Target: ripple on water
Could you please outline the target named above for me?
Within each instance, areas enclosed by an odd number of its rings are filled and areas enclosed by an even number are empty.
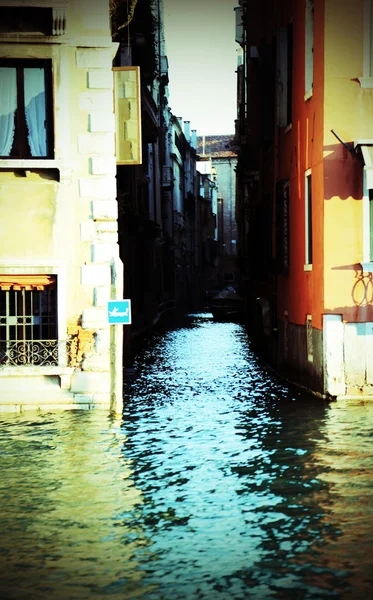
[[[2,418],[0,427],[1,483],[0,593],[2,598],[55,599],[107,598],[159,600],[242,600],[247,598],[320,599],[328,598],[349,599],[369,597],[372,581],[373,505],[372,501],[373,405],[327,404],[283,386],[263,368],[252,353],[244,328],[237,323],[216,323],[205,313],[188,317],[181,328],[152,336],[136,359],[137,378],[127,386],[123,419],[116,420],[92,411]]]

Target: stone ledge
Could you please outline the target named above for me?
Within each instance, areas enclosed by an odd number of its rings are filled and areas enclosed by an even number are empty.
[[[45,376],[53,376],[70,375],[74,371],[74,367],[52,366],[37,367],[37,366],[14,366],[10,367],[0,367],[0,378],[15,378],[19,379],[20,377],[33,378],[37,377],[41,378]],[[0,399],[1,397],[1,391],[0,393]]]

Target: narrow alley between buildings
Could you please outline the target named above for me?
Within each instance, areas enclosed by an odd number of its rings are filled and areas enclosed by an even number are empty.
[[[252,352],[245,328],[240,324],[214,321],[208,312],[188,315],[180,326],[148,336],[135,358],[136,378],[126,382],[123,418],[108,417],[104,411],[72,411],[1,416],[2,477],[0,486],[1,520],[1,599],[137,599],[152,600],[339,599],[368,598],[373,581],[373,518],[372,493],[373,471],[372,403],[338,401],[329,403],[287,387],[268,372]]]

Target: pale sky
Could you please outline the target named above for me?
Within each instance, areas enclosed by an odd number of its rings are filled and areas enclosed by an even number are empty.
[[[169,65],[169,104],[174,115],[190,122],[190,127],[197,130],[197,135],[234,134],[234,121],[236,117],[236,90],[237,48],[239,47],[235,41],[235,20],[234,7],[238,5],[238,0],[164,0],[164,12],[166,49]]]

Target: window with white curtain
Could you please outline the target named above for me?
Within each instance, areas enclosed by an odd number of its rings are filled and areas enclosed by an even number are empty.
[[[51,65],[50,61],[21,60],[17,61],[9,61],[1,60],[0,65],[0,157],[17,159],[32,158],[51,158],[53,153],[52,133],[51,80]]]

